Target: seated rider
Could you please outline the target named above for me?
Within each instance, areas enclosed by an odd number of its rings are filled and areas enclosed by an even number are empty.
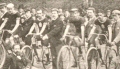
[[[4,20],[0,27],[0,30],[4,29],[11,30],[8,32],[15,34],[16,34],[17,31],[16,31],[19,26],[20,18],[20,17],[19,13],[15,10],[14,5],[15,4],[9,3],[7,6],[7,11],[8,9],[7,13],[5,13],[3,17],[4,19]],[[8,37],[10,37],[10,36],[7,32],[3,33],[6,35],[3,36],[4,40]]]
[[[106,42],[106,38],[104,36],[100,36],[96,38],[96,35],[93,35],[93,33],[104,34],[109,38],[109,42],[111,42],[112,38],[112,30],[111,21],[107,18],[106,18],[103,10],[99,10],[98,13],[98,17],[95,21],[94,25],[91,31],[89,37],[88,35],[88,40],[89,40],[94,37],[95,37],[94,41],[95,39],[95,44],[98,48],[98,51],[101,59],[103,62],[104,56],[103,57],[104,53],[104,51],[102,54],[101,49],[102,49],[101,44],[104,44],[102,43]]]
[[[30,39],[32,40],[32,45],[36,54],[38,58],[38,61],[40,61],[40,60],[37,53],[36,49],[37,47],[35,39],[36,40],[40,43],[43,43],[42,44],[42,46],[48,46],[48,43],[44,43],[44,41],[43,41],[41,36],[44,36],[48,31],[48,27],[49,23],[48,25],[49,22],[47,17],[46,16],[46,15],[43,10],[38,10],[36,16],[37,14],[36,18],[37,16],[35,23],[35,25],[34,23],[30,30],[28,34],[28,35],[32,33],[34,30],[34,28],[35,30],[37,26],[36,35],[35,33],[35,38]],[[45,64],[49,63],[49,54],[47,52],[46,54],[47,60],[48,62]],[[46,51],[48,51],[47,49]],[[42,42],[40,42],[40,41],[41,41]]]
[[[83,17],[80,16],[80,13],[78,9],[76,8],[72,8],[74,9],[71,9],[70,13],[71,13],[69,18],[67,18],[66,23],[67,21],[66,29],[65,27],[64,33],[62,39],[65,39],[66,35],[71,35],[76,36],[72,39],[74,40],[72,45],[76,46],[76,49],[78,46],[79,50],[79,54],[82,54],[81,47],[84,43],[84,39],[85,37],[84,32],[85,34],[84,30],[85,31],[84,21]],[[77,65],[76,61],[73,65],[73,67],[76,67]],[[76,56],[75,60],[76,58],[77,60],[77,54],[74,53],[74,55]],[[81,38],[81,40],[78,39]],[[69,38],[68,40],[70,40]],[[76,51],[75,49],[74,51]]]

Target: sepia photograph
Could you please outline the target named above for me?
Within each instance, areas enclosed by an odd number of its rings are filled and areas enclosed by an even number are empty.
[[[120,69],[120,15],[120,0],[0,0],[0,69]]]

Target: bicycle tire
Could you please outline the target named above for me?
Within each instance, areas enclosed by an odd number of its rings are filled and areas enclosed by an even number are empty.
[[[30,60],[30,65],[31,63],[30,69],[32,68],[33,62],[34,61],[33,56],[33,51],[31,47],[27,45],[25,46],[21,49],[21,51],[25,56],[26,57]],[[27,52],[28,54],[27,54],[23,51],[26,49],[31,50]],[[31,54],[28,56],[29,52]]]
[[[90,49],[89,47],[86,57],[87,69],[99,69],[100,65],[100,59],[99,54],[97,50],[97,48],[93,47],[91,47]],[[91,64],[92,59],[94,61],[95,61],[96,64],[93,66]],[[93,57],[95,58],[90,58]],[[91,68],[94,67],[96,68]],[[89,61],[90,61],[90,62],[89,63]]]
[[[44,62],[48,61],[47,60],[47,58],[45,54],[45,51],[42,46],[42,64],[44,69],[47,69],[47,66]],[[48,52],[50,56],[51,51],[50,53],[50,49],[49,52]],[[50,57],[49,55],[49,59],[50,61]]]
[[[60,51],[59,50],[58,57],[57,57],[57,69],[69,69],[70,66],[70,51],[69,51],[70,49],[69,49],[69,46],[66,45],[66,46],[63,46],[60,50]],[[67,56],[68,58],[67,59],[69,61],[66,64],[64,64],[65,66],[68,66],[66,68],[64,68],[63,64],[62,64],[65,61],[62,59],[64,57],[65,58]],[[66,52],[64,52],[66,50],[67,51],[68,50],[68,52],[66,53]],[[61,65],[59,65],[59,63],[62,64],[62,68]],[[63,55],[63,53],[65,54],[65,56],[62,56]],[[67,53],[68,53],[68,54]],[[61,60],[62,60],[62,61]],[[60,61],[61,61],[61,62]],[[68,63],[68,64],[67,64]]]
[[[106,65],[105,63],[106,67],[106,69],[109,69],[111,62],[114,57],[117,57],[117,52],[113,49],[111,49],[110,52],[107,52],[105,61]],[[109,56],[110,53],[112,53],[112,57]]]
[[[0,50],[1,51],[0,54],[2,54],[0,57],[1,58],[0,61],[0,69],[2,68],[5,62],[6,58],[6,51],[3,45],[1,43]]]

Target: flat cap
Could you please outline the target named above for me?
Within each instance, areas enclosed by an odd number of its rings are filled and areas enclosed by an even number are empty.
[[[112,14],[116,14],[120,15],[120,11],[118,10],[113,10]]]
[[[14,4],[13,3],[9,3],[8,5],[7,3],[7,8],[13,8],[14,6]]]

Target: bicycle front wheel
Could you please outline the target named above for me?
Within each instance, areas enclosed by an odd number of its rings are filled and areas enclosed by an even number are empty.
[[[0,69],[3,67],[6,57],[6,52],[4,47],[1,43],[0,48]]]
[[[25,56],[28,60],[29,59],[31,64],[30,69],[31,69],[33,61],[33,54],[32,50],[30,46],[24,46],[21,50],[21,51]]]
[[[100,67],[100,59],[99,54],[96,48],[95,47],[91,47],[88,51],[86,57],[87,65],[87,69],[99,69]]]
[[[71,57],[70,56],[71,54],[68,46],[66,45],[67,46],[63,46],[61,49],[58,54],[57,61],[57,69],[69,69],[70,65],[70,59]]]
[[[106,65],[106,69],[109,69],[111,63],[114,57],[115,59],[117,56],[117,54],[115,50],[113,49],[112,49],[107,52],[105,61]]]

